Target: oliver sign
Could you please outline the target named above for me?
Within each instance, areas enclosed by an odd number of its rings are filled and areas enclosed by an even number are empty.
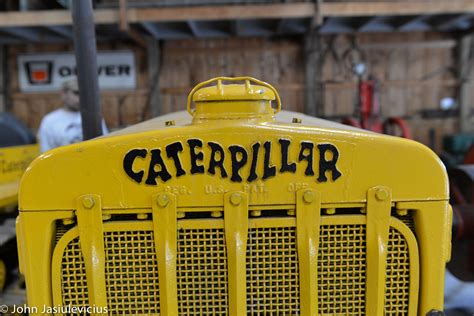
[[[57,53],[53,54],[24,54],[18,56],[18,66],[20,90],[23,92],[43,92],[56,91],[60,90],[63,82],[68,80],[77,75],[75,57],[73,53]],[[99,52],[97,58],[99,85],[101,89],[134,89],[136,85],[136,74],[134,57],[132,51],[116,51],[112,52]]]

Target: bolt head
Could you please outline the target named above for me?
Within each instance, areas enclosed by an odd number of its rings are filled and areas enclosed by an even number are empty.
[[[387,190],[381,188],[376,191],[375,196],[377,200],[382,201],[386,200],[389,196],[389,194]]]
[[[157,197],[157,202],[158,206],[162,207],[166,207],[169,203],[169,197],[167,195],[163,194],[162,194]]]
[[[230,197],[230,203],[235,206],[236,206],[240,205],[242,201],[242,197],[241,195],[237,193],[233,193]]]
[[[84,198],[82,202],[83,202],[83,206],[88,209],[94,208],[93,207],[95,204],[95,202],[93,198],[94,197],[88,196]]]
[[[315,197],[313,192],[311,191],[306,191],[305,193],[304,191],[303,198],[304,202],[308,203],[312,203],[314,201]]]

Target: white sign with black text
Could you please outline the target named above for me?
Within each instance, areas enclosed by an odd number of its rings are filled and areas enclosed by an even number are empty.
[[[70,53],[42,54],[24,54],[18,56],[18,66],[20,90],[23,92],[45,92],[60,91],[63,82],[69,80],[77,75],[75,56],[72,52]],[[113,52],[99,52],[97,56],[97,60],[99,84],[100,89],[135,89],[136,85],[136,73],[134,56],[132,51],[115,51]]]

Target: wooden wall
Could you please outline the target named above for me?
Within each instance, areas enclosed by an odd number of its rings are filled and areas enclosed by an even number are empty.
[[[365,55],[369,74],[373,75],[379,83],[379,97],[382,117],[399,116],[404,117],[408,122],[415,139],[430,146],[430,129],[435,137],[433,146],[436,151],[441,150],[442,135],[458,132],[458,118],[450,116],[440,111],[440,99],[448,97],[455,98],[457,89],[455,53],[455,41],[435,34],[419,33],[399,33],[397,34],[364,34],[356,36],[355,41]],[[351,50],[353,39],[347,36],[340,36],[323,38],[323,55],[322,86],[324,90],[324,104],[323,115],[333,119],[352,115],[357,97],[357,78],[352,73],[345,58],[346,52]],[[440,117],[428,119],[428,114]]]
[[[165,43],[163,50],[163,66],[160,77],[160,82],[164,113],[185,109],[187,95],[194,85],[207,79],[219,76],[252,76],[270,83],[277,88],[281,96],[283,105],[286,110],[303,111],[304,107],[304,64],[302,48],[299,40],[292,41],[288,40],[240,39],[223,39],[225,40],[179,41],[172,41]]]
[[[434,131],[435,138],[434,149],[439,152],[443,135],[458,131],[458,118],[444,116],[427,119],[423,113],[433,111],[438,114],[440,98],[456,96],[457,83],[455,71],[455,41],[432,34],[399,33],[395,34],[358,35],[356,41],[366,54],[369,71],[380,81],[380,101],[383,116],[401,116],[407,118],[416,140],[430,145],[430,130]],[[273,84],[281,93],[284,110],[304,111],[305,85],[305,64],[302,38],[288,39],[234,38],[228,39],[168,41],[162,44],[161,55],[160,87],[162,108],[161,113],[185,109],[186,97],[193,86],[199,82],[217,76],[233,76],[250,75]],[[323,67],[319,87],[323,90],[324,105],[320,112],[325,117],[335,119],[352,115],[357,95],[356,78],[344,64],[343,55],[351,46],[350,37],[340,35],[334,38],[327,36],[323,38]],[[110,128],[114,129],[133,124],[150,117],[149,100],[150,80],[148,72],[146,49],[125,43],[101,43],[98,50],[132,49],[135,53],[137,69],[137,87],[136,91],[103,92],[101,98],[105,120]],[[54,52],[71,51],[72,47],[68,45],[36,45],[32,46],[12,46],[8,47],[10,85],[9,89],[10,107],[15,114],[32,128],[37,129],[43,115],[62,105],[58,94],[24,94],[19,92],[16,59],[18,53],[31,52]]]

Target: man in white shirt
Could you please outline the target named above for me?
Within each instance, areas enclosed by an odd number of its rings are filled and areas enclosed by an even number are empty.
[[[80,109],[78,85],[77,80],[73,79],[63,83],[61,96],[65,106],[47,114],[42,121],[38,132],[38,136],[41,152],[44,152],[57,147],[83,141],[82,124]],[[102,126],[103,134],[107,134],[108,131],[104,121],[102,121]]]

